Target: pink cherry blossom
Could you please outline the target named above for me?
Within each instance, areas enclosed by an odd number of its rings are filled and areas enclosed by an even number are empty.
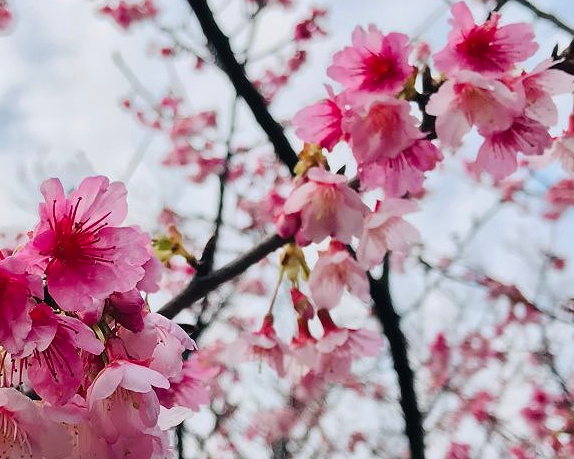
[[[39,205],[40,222],[32,234],[30,241],[17,255],[39,271],[45,273],[50,294],[62,309],[69,311],[85,312],[92,308],[94,300],[103,300],[114,292],[128,292],[145,276],[144,264],[151,258],[146,245],[150,238],[138,229],[118,226],[125,217],[127,211],[126,192],[124,185],[118,182],[110,183],[106,177],[87,177],[66,199],[62,185],[58,179],[51,179],[44,182],[41,188],[46,202]]]
[[[368,280],[365,272],[347,250],[343,244],[332,241],[327,251],[319,252],[319,258],[316,264],[313,268],[309,277],[309,287],[311,291],[311,296],[315,304],[318,309],[331,309],[337,306],[341,298],[345,288],[353,295],[364,301],[368,301],[370,297]]]
[[[309,329],[308,320],[302,317],[298,317],[297,322],[298,327],[297,332],[293,337],[289,345],[289,353],[286,359],[287,370],[290,376],[299,379],[310,371],[314,370],[318,370],[321,355],[316,346],[317,341],[312,335]]]
[[[23,394],[13,388],[6,388],[0,387],[0,457],[6,458],[55,459],[61,459],[68,458],[71,452],[70,437],[66,431],[65,427],[55,422],[48,420],[38,405]]]
[[[437,93],[432,95],[427,106],[428,114],[436,116],[436,130],[438,138],[444,146],[455,148],[460,146],[463,137],[475,124],[482,135],[489,135],[495,132],[505,131],[511,126],[515,118],[523,113],[525,105],[524,94],[519,86],[515,92],[501,81],[487,78],[479,74],[468,71],[461,71],[456,73],[446,82],[442,85]]]
[[[105,310],[107,314],[115,320],[118,324],[135,333],[140,332],[144,329],[144,313],[145,303],[140,293],[136,288],[124,293],[114,293],[105,301]]]
[[[167,378],[172,378],[180,373],[183,365],[181,355],[186,350],[192,350],[196,349],[195,343],[181,327],[174,322],[157,313],[147,313],[144,318],[144,328],[137,333],[124,329],[119,332],[125,349],[129,356],[139,360],[148,362],[149,368],[158,372]]]
[[[13,17],[11,11],[9,10],[7,5],[2,2],[0,2],[0,32],[7,30],[11,25],[13,21]]]
[[[499,26],[500,14],[494,13],[483,25],[476,25],[468,6],[463,2],[458,2],[452,6],[451,11],[453,17],[450,21],[453,28],[449,35],[447,44],[444,49],[434,55],[434,61],[437,69],[450,75],[454,71],[464,69],[485,74],[502,74],[513,69],[515,64],[525,60],[536,52],[538,45],[533,42],[534,36],[531,24],[522,23]]]
[[[322,338],[317,341],[316,348],[321,354],[318,369],[318,374],[324,375],[325,379],[329,381],[344,382],[349,375],[352,363],[356,359],[364,357],[373,357],[378,355],[382,346],[382,339],[379,333],[365,329],[351,329],[338,327],[333,321],[327,309],[319,309],[318,315],[324,330],[324,334]]]
[[[381,263],[385,255],[389,251],[404,254],[408,253],[409,245],[419,241],[420,235],[416,228],[402,218],[405,214],[418,210],[418,205],[412,201],[404,199],[396,199],[390,198],[378,203],[375,211],[365,218],[363,234],[360,240],[357,250],[357,260],[364,269],[370,269]]]
[[[345,48],[334,55],[333,64],[327,69],[327,73],[332,79],[341,83],[348,89],[389,94],[393,95],[401,90],[405,82],[414,70],[408,63],[408,59],[411,49],[408,38],[405,34],[393,33],[384,36],[374,25],[370,25],[367,31],[360,27],[355,28],[352,37],[352,46]]]
[[[471,452],[470,445],[466,444],[454,443],[454,442],[450,444],[449,449],[443,459],[471,459],[470,450]]]
[[[126,360],[114,360],[107,365],[97,376],[88,390],[86,399],[94,428],[111,444],[115,443],[121,436],[138,437],[156,426],[159,416],[160,406],[154,387],[166,389],[169,387],[169,381],[158,372],[140,364]]]
[[[474,166],[476,171],[486,171],[494,178],[498,180],[505,178],[517,169],[517,156],[518,152],[528,155],[542,155],[545,149],[551,146],[552,139],[546,127],[535,120],[522,116],[515,119],[512,125],[506,130],[487,137],[479,150]]]
[[[273,326],[273,314],[266,314],[261,327],[258,331],[244,337],[244,342],[246,357],[249,359],[254,359],[263,360],[281,376],[285,376],[284,358],[287,348],[286,346],[278,337]]]
[[[442,160],[443,156],[435,145],[427,139],[417,140],[395,157],[391,158],[384,157],[374,162],[359,165],[358,170],[362,190],[371,190],[381,187],[384,191],[386,196],[393,197],[401,197],[408,193],[417,194],[423,190],[423,183],[426,171],[433,170],[438,162]]]
[[[556,183],[547,191],[545,199],[549,206],[549,210],[545,213],[545,217],[551,220],[555,220],[561,217],[564,212],[574,205],[574,179],[563,179]]]
[[[537,121],[547,127],[555,125],[558,121],[558,110],[551,96],[556,95],[574,92],[574,77],[563,71],[550,68],[555,62],[549,59],[539,64],[533,71],[528,73],[524,72],[520,79],[523,86],[526,97],[526,106],[524,114],[528,117]]]
[[[551,156],[559,160],[564,170],[570,174],[574,174],[574,112],[569,117],[569,123],[568,127],[560,137],[554,139],[550,152]]]
[[[302,183],[294,189],[285,202],[284,211],[286,215],[300,214],[301,225],[296,235],[297,244],[303,245],[313,242],[320,242],[328,236],[332,236],[343,242],[347,243],[351,241],[352,236],[358,236],[362,230],[362,219],[367,209],[356,192],[347,186],[347,181],[344,176],[331,173],[318,167],[309,168],[306,176],[308,180]]]
[[[208,387],[208,383],[220,372],[220,368],[203,361],[197,354],[193,354],[188,359],[184,361],[182,371],[178,374],[170,379],[170,385],[169,389],[155,389],[161,403],[163,407],[170,408],[177,406],[187,407],[194,411],[199,411],[200,406],[209,404],[210,398]]]
[[[344,105],[344,94],[336,96],[331,87],[327,85],[326,88],[328,94],[328,98],[301,110],[293,117],[292,122],[296,129],[296,135],[305,142],[316,144],[331,151],[338,142],[343,139],[343,135],[341,124],[343,116],[342,112]]]
[[[0,345],[9,353],[18,353],[23,349],[26,343],[26,339],[32,327],[32,321],[29,314],[36,304],[32,296],[43,298],[42,281],[40,277],[26,272],[26,264],[12,256],[4,258],[0,251]]]
[[[418,122],[414,116],[410,115],[410,106],[407,101],[388,97],[379,97],[377,98],[357,98],[357,102],[362,102],[355,109],[347,111],[343,122],[343,131],[349,135],[349,141],[353,154],[359,165],[368,164],[386,158],[394,158],[418,139],[424,138],[425,134],[418,129]]]
[[[30,356],[24,355],[14,357],[26,358],[27,375],[31,386],[42,399],[54,404],[64,404],[75,394],[84,379],[83,361],[79,353],[80,349],[95,355],[101,354],[105,347],[96,337],[93,331],[81,321],[75,318],[63,315],[56,316],[49,307],[40,303],[32,312],[33,323],[31,335],[38,329],[43,331],[39,334],[35,334],[36,340],[31,340],[35,347]],[[54,337],[48,342],[46,338],[52,336]]]

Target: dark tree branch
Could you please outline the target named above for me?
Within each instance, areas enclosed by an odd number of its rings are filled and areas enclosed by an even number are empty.
[[[554,15],[541,10],[537,7],[527,0],[512,0],[528,9],[538,17],[545,20],[550,22],[563,31],[573,36],[574,36],[574,28],[571,27]],[[499,0],[498,4],[501,4],[499,8],[505,3],[509,0]]]
[[[178,313],[206,295],[224,283],[231,280],[244,272],[251,266],[264,258],[271,253],[290,241],[282,238],[276,234],[264,240],[259,244],[226,265],[203,276],[195,276],[184,289],[157,312],[169,318],[175,317]]]
[[[256,120],[267,135],[275,150],[277,157],[292,171],[298,159],[296,154],[286,137],[280,124],[276,122],[269,112],[265,100],[252,83],[246,76],[244,66],[238,62],[232,49],[228,38],[221,30],[217,24],[206,0],[187,0],[187,1],[197,18],[218,66],[227,74],[236,91],[245,101],[251,110]]]
[[[400,403],[405,417],[405,433],[408,439],[411,453],[411,459],[425,459],[423,419],[418,404],[414,383],[414,373],[409,364],[407,340],[400,327],[400,318],[394,308],[389,288],[389,260],[387,255],[384,261],[383,274],[380,279],[375,279],[369,274],[370,291],[373,302],[373,310],[383,327],[389,343],[395,371],[397,375],[400,392]]]

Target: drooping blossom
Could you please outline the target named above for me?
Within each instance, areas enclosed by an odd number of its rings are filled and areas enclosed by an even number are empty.
[[[20,352],[24,347],[32,326],[32,320],[29,314],[36,304],[33,296],[43,298],[42,280],[39,276],[26,273],[27,265],[11,255],[5,259],[0,251],[0,346],[11,354]]]
[[[123,359],[118,359],[110,362],[97,376],[88,389],[86,397],[93,427],[110,444],[116,443],[120,437],[138,437],[157,426],[160,409],[160,404],[157,396],[153,389],[154,387],[166,389],[170,386],[168,379],[156,371],[143,365]]]
[[[413,68],[408,63],[408,59],[411,49],[408,36],[398,33],[391,33],[384,36],[374,25],[370,25],[367,31],[360,27],[355,28],[352,35],[352,47],[346,47],[334,55],[332,64],[327,70],[327,75],[343,85],[346,89],[394,95],[401,90],[405,82],[413,72]]]
[[[409,245],[419,241],[420,235],[416,228],[402,218],[405,214],[418,210],[418,206],[415,202],[404,199],[396,199],[390,198],[378,202],[374,212],[365,217],[363,233],[357,249],[357,260],[364,269],[370,269],[381,263],[384,257],[388,251],[404,254],[408,253]]]
[[[415,117],[410,114],[410,105],[406,100],[387,97],[356,98],[360,104],[347,112],[343,121],[343,130],[349,137],[349,142],[354,156],[359,166],[378,161],[384,158],[394,158],[411,145],[415,141],[426,136],[418,128],[418,122]]]
[[[514,119],[513,123],[507,130],[493,134],[487,137],[479,150],[474,166],[476,171],[487,171],[496,181],[505,178],[517,169],[517,156],[518,152],[528,155],[542,155],[545,149],[551,146],[552,139],[546,127],[534,120],[523,116]]]
[[[444,146],[455,148],[459,147],[463,137],[475,125],[481,135],[488,135],[506,130],[510,128],[515,118],[523,113],[525,105],[524,94],[519,86],[515,92],[501,81],[487,78],[479,74],[468,71],[460,71],[455,74],[439,88],[438,92],[432,95],[426,108],[428,114],[436,116],[436,131],[438,138]]]
[[[352,362],[357,359],[364,357],[376,357],[382,348],[382,339],[379,333],[365,329],[351,329],[338,327],[333,321],[327,309],[319,309],[318,315],[324,330],[324,335],[316,342],[316,348],[321,354],[320,360],[318,366],[318,374],[324,376],[325,380],[336,382],[342,382],[349,376],[351,368]]]
[[[344,137],[341,125],[342,124],[345,94],[335,95],[331,86],[326,85],[326,89],[329,97],[301,110],[293,117],[292,123],[296,128],[296,135],[305,142],[316,144],[331,151],[338,142]]]
[[[244,336],[243,344],[244,348],[243,352],[247,359],[254,360],[264,361],[280,376],[285,376],[284,357],[287,351],[287,346],[280,340],[275,331],[273,324],[273,315],[269,313],[265,315],[261,328],[255,332]]]
[[[351,255],[343,244],[332,240],[327,251],[319,252],[319,259],[313,268],[309,277],[309,287],[311,291],[311,297],[318,309],[331,309],[337,306],[343,294],[343,292],[346,288],[351,294],[364,301],[368,301],[370,297],[368,280],[365,272]]]
[[[434,169],[437,163],[443,159],[441,152],[431,141],[424,139],[414,141],[414,142],[393,159],[384,157],[377,161],[359,165],[358,172],[362,190],[369,190],[382,188],[388,197],[402,197],[408,193],[415,195],[423,191],[423,183],[426,172]]]
[[[481,25],[476,25],[469,7],[463,2],[457,2],[450,8],[453,18],[449,21],[453,27],[449,34],[447,46],[433,56],[436,67],[441,71],[450,75],[453,71],[465,69],[488,75],[500,75],[513,69],[516,63],[524,61],[535,53],[539,46],[534,41],[534,35],[532,25],[524,23],[511,24],[503,26],[499,25],[500,13],[493,13],[490,18]]]
[[[286,215],[300,214],[301,225],[296,234],[295,238],[298,244],[305,245],[311,242],[320,242],[328,236],[332,236],[343,242],[347,243],[351,241],[352,236],[358,236],[362,230],[362,219],[367,209],[356,192],[347,186],[347,181],[344,176],[331,173],[319,167],[309,169],[306,176],[307,180],[296,187],[291,193],[285,202],[284,211]]]
[[[23,394],[13,388],[0,387],[0,457],[9,459],[16,458],[45,459],[63,459],[68,458],[71,452],[71,445],[70,438],[64,426],[46,418],[39,405]]]
[[[50,294],[62,309],[82,313],[91,309],[95,300],[104,300],[114,292],[126,292],[134,288],[145,276],[144,266],[151,257],[146,244],[150,238],[138,229],[129,227],[119,227],[127,212],[126,190],[124,185],[118,182],[110,183],[106,177],[88,177],[66,197],[61,182],[57,179],[50,179],[42,184],[41,189],[45,202],[39,205],[40,222],[35,228],[30,240],[17,255],[39,272],[44,273]]]

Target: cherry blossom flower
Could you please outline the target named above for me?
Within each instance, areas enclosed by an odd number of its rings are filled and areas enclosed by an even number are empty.
[[[159,401],[153,387],[167,389],[170,383],[163,375],[152,369],[134,362],[119,359],[111,362],[98,374],[88,390],[86,398],[93,426],[108,443],[113,444],[122,436],[131,437],[139,437],[157,425],[160,408]]]
[[[68,458],[71,452],[70,437],[63,426],[46,418],[37,404],[15,389],[0,387],[0,457],[11,458],[52,459],[61,459]]]
[[[333,321],[327,309],[319,309],[318,315],[324,330],[324,336],[317,341],[316,348],[322,354],[320,359],[317,373],[324,376],[326,380],[336,382],[341,382],[346,380],[350,373],[351,367],[353,360],[363,357],[373,357],[378,355],[382,346],[382,339],[379,333],[365,329],[351,329],[338,327]]]
[[[510,128],[515,118],[523,113],[525,105],[524,93],[517,87],[518,91],[514,91],[501,81],[487,78],[479,74],[468,71],[460,71],[455,74],[446,82],[442,85],[437,93],[432,95],[426,108],[428,114],[436,116],[436,130],[438,138],[444,146],[455,148],[460,146],[463,137],[475,124],[482,135],[488,135],[506,130]]]
[[[50,179],[43,183],[41,189],[46,202],[39,205],[40,222],[35,229],[28,243],[17,255],[38,271],[45,273],[49,293],[63,310],[82,312],[91,310],[94,300],[104,300],[114,292],[128,292],[145,276],[144,266],[151,257],[147,245],[149,237],[136,228],[118,227],[127,213],[126,191],[124,185],[118,182],[110,183],[106,177],[87,177],[66,199],[61,182],[57,179]]]
[[[532,119],[522,116],[514,119],[513,123],[507,130],[493,134],[487,137],[479,150],[474,166],[476,171],[486,171],[494,178],[498,180],[505,178],[517,169],[517,154],[520,152],[527,155],[542,155],[545,149],[551,146],[552,139],[546,127]]]
[[[285,376],[284,357],[287,351],[287,347],[278,337],[273,326],[273,315],[269,313],[264,317],[262,325],[258,331],[245,336],[243,342],[245,355],[249,359],[254,359],[263,360],[281,376]]]
[[[450,446],[444,458],[445,459],[471,459],[470,451],[471,451],[470,445],[466,444],[454,443],[454,442],[450,444]]]
[[[26,344],[26,339],[32,327],[32,320],[29,315],[36,303],[32,296],[43,298],[42,282],[41,277],[26,273],[26,264],[12,256],[4,258],[0,251],[0,289],[0,345],[9,353],[19,353]]]
[[[574,112],[569,117],[569,122],[568,127],[564,132],[562,136],[554,139],[550,152],[553,157],[559,160],[565,170],[570,174],[574,174]]]
[[[380,97],[376,98],[356,98],[362,103],[346,113],[343,122],[343,131],[349,135],[349,142],[354,156],[360,167],[365,164],[369,164],[385,158],[394,158],[411,145],[415,141],[426,136],[417,127],[418,123],[415,117],[410,114],[410,106],[407,101],[388,97]]]
[[[547,127],[555,125],[558,121],[558,110],[551,96],[556,95],[574,92],[574,76],[560,70],[550,68],[555,63],[550,58],[539,64],[533,71],[528,73],[524,72],[520,78],[526,97],[526,107],[524,113],[527,117],[539,122]]]
[[[308,181],[302,183],[293,190],[285,202],[284,211],[286,215],[300,214],[301,225],[296,235],[296,240],[299,245],[305,245],[311,242],[320,242],[328,236],[332,236],[343,242],[347,243],[351,241],[352,236],[358,236],[362,230],[362,219],[367,209],[356,192],[347,186],[347,181],[344,176],[331,173],[319,167],[314,167],[308,170],[306,177]]]
[[[84,378],[83,361],[79,353],[79,348],[94,355],[102,354],[104,346],[96,337],[93,331],[86,325],[76,318],[63,315],[55,315],[50,307],[40,303],[31,313],[33,324],[31,334],[28,343],[35,346],[33,350],[24,349],[31,355],[18,355],[13,357],[27,357],[27,375],[31,386],[42,399],[54,404],[64,404],[75,394]]]
[[[418,205],[410,200],[389,198],[383,201],[378,201],[374,212],[365,217],[363,234],[360,240],[357,250],[357,260],[364,269],[370,269],[381,263],[385,255],[389,251],[404,254],[408,252],[410,244],[418,242],[420,238],[419,233],[414,226],[403,219],[403,215],[418,210]]]
[[[5,2],[0,2],[0,32],[3,31],[7,30],[11,25],[13,21],[13,17],[11,12],[7,5],[3,3]]]
[[[430,353],[428,361],[426,365],[431,375],[431,382],[430,386],[433,391],[440,388],[448,381],[449,375],[448,370],[451,358],[451,349],[446,339],[445,335],[441,332],[436,337],[430,345]]]
[[[220,371],[220,368],[203,361],[197,354],[193,354],[188,359],[183,362],[183,367],[180,373],[170,379],[170,385],[169,389],[155,389],[161,404],[168,409],[177,406],[189,408],[194,411],[199,411],[200,406],[208,404],[210,400],[208,388],[208,382],[214,378]]]
[[[315,304],[318,309],[331,309],[337,306],[341,298],[345,288],[353,295],[364,301],[368,301],[370,297],[368,280],[365,272],[347,250],[345,246],[339,242],[331,241],[327,251],[319,252],[319,258],[309,277],[309,287],[311,291],[311,296]]]
[[[359,165],[358,170],[362,190],[382,188],[388,197],[401,197],[408,193],[417,194],[423,191],[423,183],[426,171],[433,170],[438,162],[442,160],[443,156],[435,145],[426,139],[417,140],[395,157],[391,158],[384,157],[374,162]]]
[[[296,135],[305,142],[316,144],[331,151],[338,142],[343,139],[343,134],[341,125],[343,117],[342,110],[344,107],[345,94],[335,95],[331,86],[326,85],[326,89],[329,97],[317,103],[302,109],[293,117],[292,122],[296,129]]]
[[[450,75],[454,71],[464,69],[488,75],[499,75],[512,70],[515,64],[525,60],[536,52],[538,45],[533,41],[534,35],[531,24],[522,23],[499,26],[500,13],[493,13],[487,21],[481,25],[476,25],[469,8],[464,2],[459,2],[452,5],[451,12],[453,17],[450,21],[453,28],[449,34],[447,46],[433,56],[436,67],[441,71]]]
[[[401,90],[405,82],[413,72],[413,68],[408,63],[408,59],[411,49],[408,38],[405,34],[393,33],[384,36],[374,25],[370,25],[367,31],[360,27],[355,28],[352,37],[352,46],[345,48],[334,55],[332,64],[327,70],[328,76],[344,85],[347,89],[389,94],[393,95]]]
[[[312,8],[311,15],[297,24],[294,31],[294,41],[299,42],[309,40],[313,38],[318,35],[326,35],[326,33],[317,22],[321,18],[327,15],[327,10],[323,9]]]
[[[561,217],[564,212],[574,205],[574,179],[563,179],[553,185],[547,192],[545,199],[550,208],[545,214],[545,218],[552,220],[555,220]]]

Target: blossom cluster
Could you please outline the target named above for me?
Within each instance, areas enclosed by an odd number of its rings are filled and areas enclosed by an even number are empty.
[[[494,179],[502,179],[517,169],[517,154],[540,155],[553,144],[548,128],[558,123],[558,113],[551,96],[574,91],[574,77],[553,67],[554,62],[550,59],[540,63],[531,71],[522,70],[516,66],[534,55],[539,46],[534,41],[532,26],[524,23],[500,25],[500,13],[494,13],[482,24],[476,25],[467,4],[460,2],[452,6],[451,30],[445,47],[432,55],[435,68],[441,72],[441,77],[432,81],[433,90],[418,93],[414,85],[420,69],[408,63],[413,50],[406,35],[395,33],[384,35],[373,24],[366,30],[359,27],[353,32],[352,45],[335,54],[326,74],[343,86],[339,94],[327,85],[328,98],[300,111],[293,120],[297,135],[304,141],[317,144],[331,151],[340,141],[348,144],[356,161],[362,189],[382,188],[388,197],[421,192],[425,172],[433,169],[443,156],[429,139],[437,135],[442,150],[459,148],[463,138],[474,126],[483,140],[473,165],[474,172],[487,171]],[[426,116],[436,117],[435,127],[423,122],[419,130],[419,120],[412,115],[409,101],[416,101]],[[414,61],[425,61],[419,46]],[[557,146],[564,157],[564,146]],[[428,70],[425,62],[422,73]]]
[[[157,290],[162,267],[152,252],[150,237],[136,226],[120,226],[127,213],[126,189],[123,184],[99,176],[87,178],[66,195],[59,179],[46,180],[40,187],[45,201],[38,206],[39,220],[24,246],[0,257],[0,457],[59,458],[165,458],[171,456],[167,429],[181,421],[205,401],[205,389],[196,381],[202,377],[201,365],[193,360],[182,362],[182,352],[195,349],[195,343],[177,324],[149,310],[143,295]],[[38,395],[39,402],[28,397],[31,393]]]

